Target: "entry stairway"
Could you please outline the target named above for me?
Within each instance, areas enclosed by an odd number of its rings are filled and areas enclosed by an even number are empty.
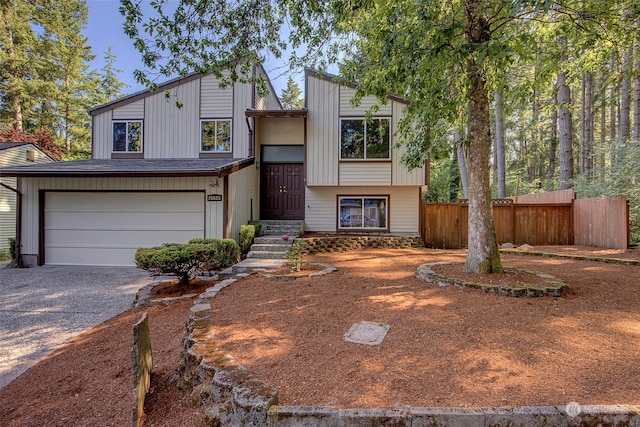
[[[262,220],[253,222],[261,224],[260,236],[254,238],[254,242],[249,251],[246,258],[223,272],[221,274],[235,274],[258,269],[271,269],[280,267],[284,265],[286,261],[286,253],[293,243],[294,239],[304,233],[304,221],[267,220]],[[283,239],[284,234],[288,236],[287,240]]]

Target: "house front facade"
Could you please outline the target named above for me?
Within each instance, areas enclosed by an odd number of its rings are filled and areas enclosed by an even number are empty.
[[[92,160],[0,169],[0,176],[17,177],[23,205],[20,238],[20,255],[27,265],[55,264],[132,265],[135,249],[171,242],[185,242],[195,237],[238,239],[240,226],[252,220],[273,219],[304,221],[306,231],[402,234],[419,234],[420,191],[427,182],[426,167],[409,172],[399,161],[403,150],[396,148],[394,133],[405,103],[392,97],[367,121],[364,116],[374,99],[367,99],[356,109],[349,103],[355,89],[336,83],[333,76],[306,70],[306,110],[283,110],[272,89],[268,97],[260,97],[254,85],[241,83],[222,89],[215,77],[194,75],[159,86],[155,92],[142,92],[92,110]]]

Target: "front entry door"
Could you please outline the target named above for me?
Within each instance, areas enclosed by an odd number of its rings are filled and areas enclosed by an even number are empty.
[[[262,204],[261,202],[262,209],[261,218],[266,219],[304,219],[304,195],[303,172],[303,165],[296,163],[262,163],[261,168]]]

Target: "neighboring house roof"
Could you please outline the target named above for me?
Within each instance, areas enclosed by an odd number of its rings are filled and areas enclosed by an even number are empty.
[[[338,84],[356,89],[358,88],[358,84],[353,82],[348,82],[342,77],[321,71],[316,70],[311,68],[305,68],[305,75],[310,75],[322,80],[323,80]],[[394,94],[388,94],[387,98],[391,100],[405,104],[409,104],[410,101],[399,96]]]
[[[57,160],[52,154],[40,147],[34,142],[8,142],[0,141],[0,151],[26,146],[30,146],[34,149],[39,151],[53,162]]]
[[[254,158],[222,158],[220,159],[130,159],[116,160],[112,159],[88,160],[83,160],[0,168],[0,176],[37,177],[114,177],[175,176],[225,176],[238,170],[254,164]]]
[[[33,145],[32,143],[24,142],[0,142],[0,150],[4,150],[21,146],[26,145]]]

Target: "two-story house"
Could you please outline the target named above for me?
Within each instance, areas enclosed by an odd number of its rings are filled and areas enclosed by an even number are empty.
[[[305,78],[306,108],[302,110],[283,110],[273,90],[267,98],[260,98],[253,84],[238,83],[223,89],[213,76],[193,75],[161,85],[153,92],[145,91],[92,109],[92,160],[0,169],[1,176],[16,176],[23,203],[19,252],[27,265],[55,264],[132,265],[135,249],[170,242],[183,242],[196,237],[238,239],[240,226],[252,220],[265,219],[304,220],[305,230],[319,232],[369,232],[395,234],[419,234],[420,191],[427,182],[426,167],[409,172],[400,161],[402,149],[394,147],[396,127],[406,102],[393,97],[374,114],[373,120],[365,120],[365,113],[376,99],[367,97],[357,109],[349,104],[355,89],[336,83],[334,77],[307,69]]]

